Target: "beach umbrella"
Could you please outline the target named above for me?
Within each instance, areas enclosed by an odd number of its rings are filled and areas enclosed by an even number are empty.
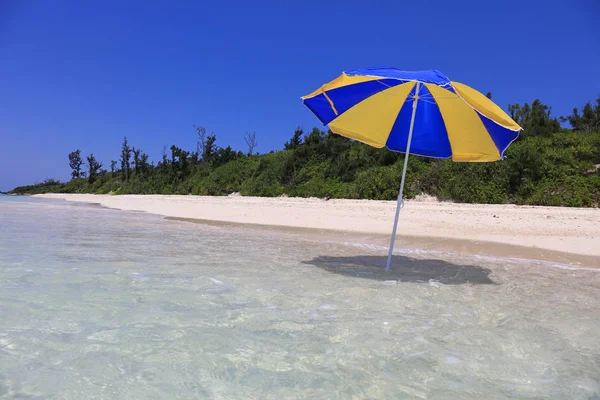
[[[404,163],[386,269],[390,267],[400,210],[404,207],[403,192],[409,154],[437,158],[449,158],[458,162],[490,162],[503,159],[505,150],[517,137],[522,128],[496,104],[478,91],[461,83],[452,81],[437,70],[405,71],[388,67],[373,67],[346,72],[302,98],[303,103],[324,125],[328,125],[332,132],[377,148],[386,147],[390,150],[405,153]]]

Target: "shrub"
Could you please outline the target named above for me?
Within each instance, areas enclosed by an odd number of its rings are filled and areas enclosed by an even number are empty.
[[[361,198],[370,199],[393,200],[398,197],[401,175],[401,170],[395,165],[392,166],[378,167],[368,169],[358,173],[355,182],[355,193]]]
[[[251,177],[256,171],[259,163],[259,159],[255,157],[244,157],[232,161],[217,168],[197,185],[194,194],[207,195],[228,195],[232,193],[241,191],[243,183]]]
[[[577,176],[566,176],[555,180],[546,179],[539,184],[534,193],[527,203],[534,205],[549,206],[587,207],[597,204],[598,186],[593,190],[596,182],[589,178]]]

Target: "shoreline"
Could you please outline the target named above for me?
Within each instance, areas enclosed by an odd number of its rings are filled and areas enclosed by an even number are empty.
[[[535,261],[554,264],[558,266],[571,266],[577,269],[584,268],[600,269],[600,257],[501,243],[462,239],[397,235],[394,248],[394,257],[414,253],[438,255],[472,255],[510,260],[527,261]],[[358,247],[362,247],[371,252],[376,252],[383,258],[387,257],[391,233],[386,235],[382,234],[363,234],[356,232],[347,232],[315,228],[298,228],[282,226],[238,223],[187,218],[162,216],[165,220],[192,223],[202,225],[241,230],[260,233],[266,232],[280,236],[287,235],[306,238],[312,241],[336,243]]]
[[[462,252],[478,254],[482,251],[511,256],[582,263],[600,266],[600,209],[498,205],[480,205],[411,200],[406,202],[400,216],[396,247],[407,242],[430,248],[457,248]],[[228,224],[266,229],[279,229],[310,232],[327,236],[347,236],[362,237],[369,243],[384,247],[389,243],[396,203],[392,201],[289,198],[267,198],[234,196],[220,197],[174,195],[103,195],[81,194],[43,194],[36,197],[97,204],[104,207],[128,211],[141,211],[163,216],[170,220],[223,225]]]

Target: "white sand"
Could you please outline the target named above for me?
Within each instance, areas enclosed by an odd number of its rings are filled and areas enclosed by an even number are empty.
[[[533,247],[590,256],[600,256],[600,209],[519,206],[511,205],[477,205],[459,204],[431,201],[408,201],[401,213],[398,234],[407,236],[474,240]],[[371,234],[391,234],[396,202],[384,201],[304,199],[296,198],[263,198],[232,196],[222,197],[147,195],[79,195],[49,194],[42,197],[93,203],[116,209],[142,211],[166,216],[238,223],[259,224],[290,227],[326,229]]]

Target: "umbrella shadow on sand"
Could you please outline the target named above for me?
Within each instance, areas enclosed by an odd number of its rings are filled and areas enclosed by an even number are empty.
[[[320,256],[308,261],[303,261],[304,264],[312,265],[334,274],[371,280],[425,283],[433,281],[449,285],[472,284],[497,284],[489,277],[491,270],[477,266],[454,264],[443,260],[425,259],[419,259],[402,256],[394,256],[390,270],[385,272],[387,257],[379,256],[365,256],[337,257]]]

